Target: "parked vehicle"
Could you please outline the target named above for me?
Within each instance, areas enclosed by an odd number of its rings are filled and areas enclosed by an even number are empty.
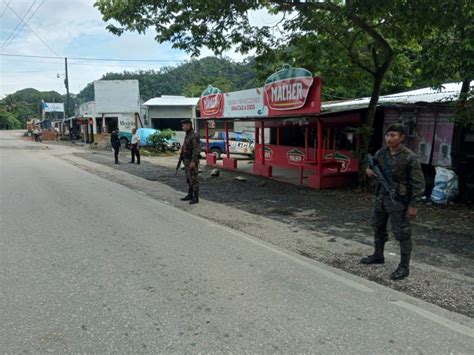
[[[253,151],[255,145],[253,137],[248,134],[240,132],[229,132],[229,153],[234,154],[239,154],[249,156],[253,155]],[[215,155],[218,160],[222,154],[226,154],[226,136],[225,132],[220,131],[216,131],[213,136],[213,137],[209,139],[209,152]],[[206,151],[206,139],[201,139],[201,147],[202,151]]]
[[[152,134],[161,132],[160,130],[149,128],[138,128],[137,131],[140,137],[140,141],[139,145],[140,147],[147,146],[152,146],[148,139]],[[128,132],[120,131],[119,134],[119,138],[122,146],[128,149],[130,148],[130,144],[132,137],[132,133]],[[175,138],[165,139],[165,148],[168,150],[175,151],[179,150],[181,146],[179,142],[177,142]]]

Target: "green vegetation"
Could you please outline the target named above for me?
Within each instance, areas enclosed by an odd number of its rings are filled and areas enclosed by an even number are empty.
[[[218,55],[235,46],[242,54],[256,50],[259,78],[265,77],[286,62],[292,65],[305,67],[322,75],[324,82],[323,93],[335,99],[366,95],[371,97],[365,119],[365,125],[359,132],[362,139],[361,156],[366,157],[367,143],[372,135],[377,105],[381,94],[429,83],[433,85],[455,80],[464,83],[458,106],[457,123],[471,126],[473,118],[469,84],[474,72],[474,48],[472,40],[474,33],[472,0],[422,0],[400,1],[360,0],[283,1],[263,0],[244,1],[208,0],[171,1],[159,0],[128,1],[100,0],[94,4],[101,11],[104,20],[112,22],[106,28],[117,36],[127,31],[142,33],[152,27],[156,32],[156,40],[161,43],[172,42],[174,48],[182,49],[196,56],[200,55],[202,47],[208,47]],[[279,16],[279,20],[262,26],[250,22],[249,11],[264,10]]]
[[[215,57],[207,57],[199,60],[193,60],[175,67],[166,67],[159,71],[152,70],[131,72],[125,71],[122,73],[107,73],[100,79],[105,80],[118,80],[135,79],[139,81],[140,93],[143,100],[147,100],[154,97],[158,97],[162,95],[182,95],[190,97],[199,97],[204,89],[210,84],[218,87],[224,92],[241,90],[258,86],[256,80],[255,59],[250,59],[241,63],[236,63],[228,59],[224,59]],[[77,96],[77,101],[81,103],[94,100],[94,96],[93,83],[89,83]]]
[[[222,91],[233,91],[256,87],[257,83],[255,81],[256,75],[254,58],[240,63],[236,63],[230,60],[214,57],[209,57],[199,60],[193,60],[176,67],[166,67],[159,71],[155,70],[104,74],[101,80],[116,80],[135,79],[139,80],[140,93],[143,100],[163,95],[182,95],[190,97],[198,97],[209,84],[220,87]],[[0,103],[0,112],[7,112],[13,115],[20,123],[20,127],[26,127],[26,121],[35,118],[41,117],[41,100],[48,102],[66,102],[66,96],[53,91],[43,92],[31,88],[18,91],[5,97]],[[71,106],[94,100],[93,83],[89,83],[78,95],[71,94]],[[52,113],[50,117],[61,117],[59,113]],[[73,115],[72,110],[67,116]]]
[[[166,149],[166,145],[165,147],[166,140],[167,140],[175,136],[176,132],[171,129],[165,129],[154,133],[149,136],[146,143],[151,145],[151,146],[157,150],[165,151]]]
[[[8,129],[21,128],[26,128],[26,121],[41,117],[41,100],[48,102],[65,102],[65,95],[62,95],[54,91],[42,92],[32,88],[27,88],[6,96],[3,100],[0,100],[0,114],[8,113],[14,117],[16,124]],[[53,118],[56,114],[58,118],[62,117],[62,113],[52,113]]]
[[[12,113],[0,110],[0,129],[16,129],[21,128],[21,124]]]

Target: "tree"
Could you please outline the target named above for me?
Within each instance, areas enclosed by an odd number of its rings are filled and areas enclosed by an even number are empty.
[[[54,91],[42,92],[32,88],[26,88],[18,91],[12,94],[7,95],[2,101],[5,110],[12,113],[21,123],[24,127],[26,122],[26,121],[36,117],[37,118],[41,116],[41,100],[48,102],[65,102],[65,95],[62,95]]]
[[[21,127],[21,124],[12,113],[0,110],[0,129],[5,129],[9,130],[13,129],[17,129]]]
[[[195,0],[173,1],[161,0],[127,1],[102,0],[95,3],[105,21],[114,20],[117,24],[109,24],[106,29],[119,36],[125,31],[136,31],[143,34],[151,26],[157,31],[156,40],[161,43],[169,41],[173,43],[173,47],[185,50],[195,56],[200,54],[201,47],[208,47],[218,55],[235,46],[243,53],[247,53],[250,49],[255,49],[259,56],[267,54],[275,48],[280,49],[290,44],[299,49],[299,43],[310,44],[328,38],[329,50],[339,49],[351,64],[366,72],[364,79],[368,76],[371,82],[371,97],[366,116],[366,125],[359,132],[362,136],[361,155],[365,156],[372,131],[377,106],[384,80],[396,55],[394,48],[404,48],[420,37],[429,23],[425,20],[418,22],[411,20],[421,18],[426,8],[431,6],[430,0],[397,1],[363,0],[305,1],[286,1],[256,0],[230,2],[226,0]],[[257,26],[250,23],[248,11],[266,9],[271,13],[280,15],[281,19],[274,25]],[[339,56],[335,56],[334,63],[340,63]],[[344,64],[343,70],[349,66]],[[319,49],[324,51],[326,47]]]
[[[422,55],[418,57],[421,75],[433,86],[438,86],[447,80],[462,82],[461,90],[459,99],[456,103],[456,114],[454,118],[455,123],[464,126],[474,126],[474,118],[473,100],[474,93],[470,83],[474,78],[474,21],[474,8],[471,0],[434,0],[435,6],[430,7],[418,20],[422,21],[427,18],[433,19],[430,31],[426,33],[421,42],[423,49]]]
[[[255,71],[254,62],[252,58],[241,63],[236,63],[228,59],[213,57],[208,57],[198,60],[192,60],[177,66],[163,68],[159,71],[151,70],[142,70],[133,72],[125,71],[121,73],[107,73],[100,80],[116,80],[135,79],[139,81],[140,93],[143,100],[147,100],[151,98],[163,95],[172,95],[199,96],[206,87],[210,84],[218,85],[223,90],[234,91],[254,87],[256,75]],[[94,100],[94,92],[93,83],[89,83],[77,96],[80,103]]]
[[[166,149],[166,144],[165,146],[166,141],[170,139],[176,135],[175,131],[174,131],[170,129],[166,129],[159,131],[155,132],[149,136],[146,143],[151,145],[156,149],[160,149],[158,150],[165,151]]]

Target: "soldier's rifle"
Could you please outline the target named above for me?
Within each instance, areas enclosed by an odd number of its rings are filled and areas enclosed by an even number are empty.
[[[175,174],[176,176],[180,168],[183,161],[183,155],[181,151],[179,158],[176,168],[176,172]]]
[[[388,194],[392,202],[395,202],[394,198],[395,196],[395,191],[383,173],[380,169],[378,162],[371,154],[368,154],[368,165],[371,170],[373,170],[377,177],[377,179],[379,183],[384,189]]]

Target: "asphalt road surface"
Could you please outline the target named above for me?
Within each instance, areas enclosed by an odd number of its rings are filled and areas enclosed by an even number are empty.
[[[411,353],[429,354],[472,353],[474,348],[474,333],[472,320],[294,254],[280,250],[244,234],[213,223],[75,167],[53,155],[70,153],[64,148],[46,149],[44,145],[19,140],[15,135],[0,133],[0,353],[62,353],[66,352],[111,353],[210,353],[297,353],[350,354]]]

